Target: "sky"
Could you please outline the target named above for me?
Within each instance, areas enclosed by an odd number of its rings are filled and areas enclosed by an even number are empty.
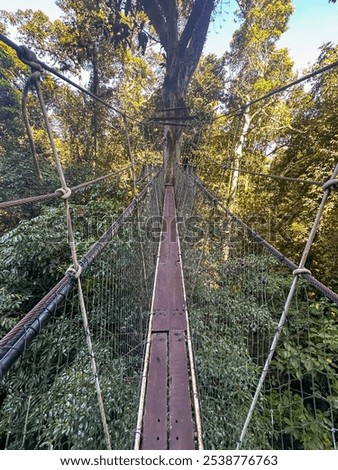
[[[295,10],[289,21],[289,29],[281,38],[277,44],[278,47],[287,47],[295,63],[296,68],[300,70],[304,69],[315,62],[320,53],[319,48],[322,44],[329,42],[338,43],[338,3],[334,4],[328,2],[328,0],[293,0]],[[237,28],[238,24],[234,22],[233,12],[237,5],[235,0],[230,0],[230,7],[223,7],[223,12],[221,16],[214,25],[211,25],[209,36],[204,52],[213,52],[220,53],[227,49],[233,33]]]
[[[295,62],[295,66],[299,71],[314,63],[319,54],[319,47],[323,44],[329,42],[338,43],[338,3],[334,4],[328,2],[328,0],[294,0],[295,11],[289,22],[289,29],[282,37],[278,44],[279,47],[288,47],[291,56]],[[215,23],[211,24],[207,41],[205,48],[206,53],[212,52],[220,55],[228,48],[231,37],[238,25],[235,23],[233,12],[236,8],[236,0],[229,0],[230,5],[223,8]],[[4,9],[8,11],[13,11],[29,8],[33,10],[41,9],[52,19],[56,19],[59,15],[61,11],[55,4],[55,0],[0,0],[0,9]]]

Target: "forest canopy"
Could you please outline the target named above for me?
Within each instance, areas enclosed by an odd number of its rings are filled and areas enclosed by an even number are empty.
[[[298,263],[322,199],[322,185],[329,180],[337,163],[338,67],[302,82],[287,48],[280,47],[279,40],[287,30],[294,8],[293,1],[237,0],[235,16],[238,27],[223,55],[202,54],[209,27],[228,2],[220,0],[139,0],[93,1],[58,0],[62,18],[51,20],[45,12],[26,9],[13,13],[1,10],[0,33],[7,38],[16,29],[16,42],[30,48],[41,62],[59,73],[59,77],[42,68],[39,81],[56,148],[69,188],[114,173],[114,178],[74,194],[69,206],[75,222],[76,249],[82,257],[162,167],[164,181],[191,196],[182,199],[182,217],[193,216],[204,227],[197,243],[182,242],[187,289],[196,341],[197,361],[208,448],[234,447],[239,417],[244,420],[268,347],[291,282],[291,274],[258,248],[231,218],[225,217],[215,202],[206,201],[181,174],[196,175],[221,202],[285,256]],[[51,197],[44,203],[37,202],[10,207],[4,202],[60,191],[60,182],[38,94],[32,85],[32,70],[5,41],[0,41],[0,334],[4,337],[66,273],[71,262],[61,198]],[[130,448],[139,378],[157,248],[148,241],[145,218],[160,217],[159,201],[163,196],[158,184],[148,189],[149,202],[140,206],[122,235],[111,243],[108,254],[90,269],[84,288],[93,310],[90,322],[103,376],[102,387],[112,406],[107,422],[117,424],[111,436],[115,448]],[[85,435],[92,448],[104,448],[97,422],[90,421],[90,412],[96,405],[89,376],[85,352],[79,333],[80,315],[74,295],[8,376],[0,388],[0,448],[81,448]],[[300,287],[279,350],[254,423],[258,431],[248,436],[250,448],[307,449],[332,449],[331,429],[337,429],[338,308],[303,282]],[[322,283],[337,293],[337,192],[332,188],[305,266]],[[338,44],[322,44],[317,60],[303,73],[309,74],[338,62]],[[22,113],[22,95],[25,99],[31,137],[27,135]],[[90,92],[86,94],[60,78],[60,74]],[[268,434],[272,414],[279,426]],[[61,383],[68,382],[64,397],[58,392]],[[31,140],[38,160],[34,167]],[[229,409],[226,429],[223,410]],[[107,337],[114,344],[107,353]],[[295,86],[283,89],[291,81]],[[298,424],[304,420],[307,430]]]

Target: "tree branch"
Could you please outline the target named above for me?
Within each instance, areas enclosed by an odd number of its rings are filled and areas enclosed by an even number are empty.
[[[186,71],[187,69],[186,77],[189,83],[191,77],[195,70],[198,62],[202,53],[208,30],[210,22],[211,15],[214,9],[215,5],[215,0],[203,0],[203,7],[198,18],[194,27],[191,33],[191,37],[190,41],[187,45],[186,52],[187,59],[186,64]]]
[[[204,7],[199,18],[196,23],[191,39],[188,49],[189,54],[193,55],[196,60],[200,60],[199,59],[202,53],[208,30],[210,22],[211,15],[215,7],[216,1],[214,0],[204,0]]]
[[[166,23],[167,31],[168,42],[168,46],[172,49],[176,48],[178,41],[178,15],[177,4],[176,0],[166,0],[161,2],[161,8],[163,11]]]
[[[196,30],[196,26],[199,21],[203,17],[205,8],[208,3],[210,3],[210,0],[196,0],[193,6],[185,27],[180,39],[179,44],[179,50],[181,55],[183,55],[193,35]],[[210,16],[209,19],[210,21]],[[209,25],[209,20],[208,23]]]
[[[168,30],[166,22],[160,7],[159,7],[158,3],[152,0],[140,0],[140,3],[143,7],[145,12],[156,31],[159,36],[160,41],[165,50],[167,50],[169,44],[168,35]]]

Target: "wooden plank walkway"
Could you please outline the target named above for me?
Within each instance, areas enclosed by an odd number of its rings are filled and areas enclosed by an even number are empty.
[[[164,449],[187,450],[195,449],[194,428],[189,377],[189,364],[186,340],[187,328],[186,311],[183,280],[176,219],[176,212],[173,186],[167,184],[165,194],[163,215],[162,238],[159,250],[159,255],[153,293],[153,303],[151,327],[151,339],[149,364],[144,409],[141,449],[146,450]]]

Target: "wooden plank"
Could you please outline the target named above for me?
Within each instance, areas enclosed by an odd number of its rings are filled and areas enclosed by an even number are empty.
[[[174,194],[172,186],[166,186],[166,190],[164,208],[165,219],[163,222],[163,235],[159,255],[156,284],[156,289],[154,293],[153,314],[153,320],[152,327],[153,331],[168,331],[172,329],[178,330],[179,329],[186,330],[185,308],[182,276],[179,253],[175,215],[176,215],[175,208]]]
[[[151,345],[145,402],[145,409],[143,418],[142,449],[161,450],[169,449],[178,450],[189,450],[195,448],[193,419],[190,392],[187,351],[185,334],[187,327],[182,273],[177,233],[175,201],[173,187],[166,185],[163,217],[162,235],[153,297]]]
[[[164,225],[168,226],[168,230],[163,233],[162,241],[160,249],[160,255],[159,262],[162,263],[171,261],[174,262],[179,262],[178,250],[177,235],[176,225],[176,221],[172,221],[167,218],[163,222]],[[172,228],[171,225],[173,224],[175,225]]]
[[[153,323],[152,327],[153,331],[167,331],[171,329],[179,329],[186,330],[185,308],[184,297],[180,266],[176,263],[169,263],[158,267],[156,290],[154,298],[153,311]]]
[[[145,407],[143,423],[142,444],[142,449],[147,450],[163,450],[167,449],[167,392],[168,356],[168,335],[165,333],[153,333],[151,340],[151,347],[147,386],[145,402]]]
[[[171,217],[171,218],[176,216],[175,200],[174,193],[174,187],[170,185],[166,185],[165,197],[164,204],[163,213],[163,217]]]
[[[173,450],[191,450],[195,449],[193,421],[190,393],[188,370],[187,363],[188,365],[185,333],[182,331],[169,331],[169,412],[170,420],[169,443],[169,448]]]

